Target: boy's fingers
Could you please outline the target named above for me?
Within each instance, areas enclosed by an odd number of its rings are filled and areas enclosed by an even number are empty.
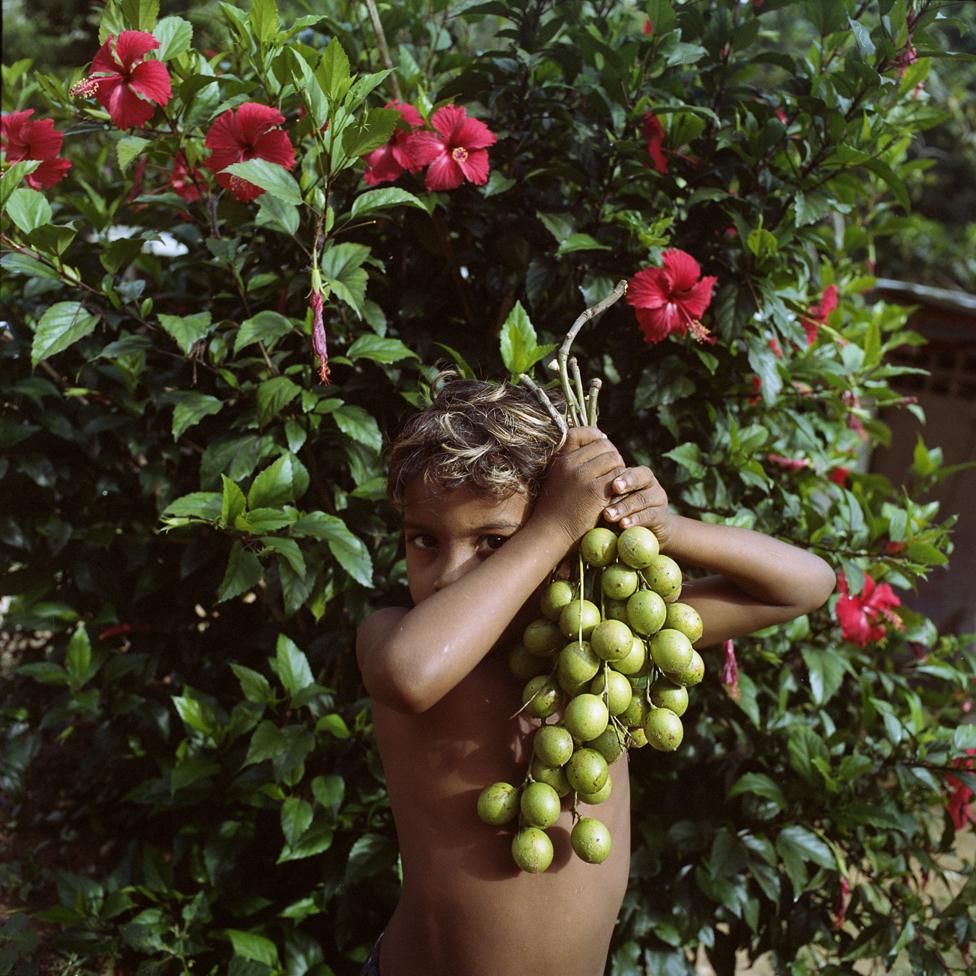
[[[574,427],[569,429],[565,443],[562,449],[564,453],[574,450],[594,442],[605,442],[608,440],[605,434],[596,427]]]
[[[667,504],[667,495],[661,487],[656,484],[652,487],[631,493],[621,498],[614,498],[605,510],[605,517],[610,521],[618,521],[622,524],[643,524],[644,520],[641,516],[651,510],[665,508]]]
[[[657,481],[650,469],[645,466],[626,468],[623,473],[614,480],[612,487],[616,494],[623,495],[641,489],[657,485]]]

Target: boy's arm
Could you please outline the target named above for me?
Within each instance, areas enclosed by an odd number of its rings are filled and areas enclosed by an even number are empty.
[[[610,481],[625,468],[619,454],[607,438],[595,428],[571,429],[566,443],[548,473],[541,494],[527,522],[500,549],[457,580],[409,610],[382,610],[364,622],[357,639],[357,655],[366,688],[374,699],[399,711],[418,713],[431,707],[468,675],[497,642],[519,610],[571,547],[595,524],[611,496]]]

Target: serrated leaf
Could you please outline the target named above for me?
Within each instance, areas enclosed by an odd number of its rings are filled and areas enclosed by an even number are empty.
[[[179,347],[188,356],[194,345],[208,334],[212,323],[210,311],[204,311],[185,316],[159,314],[158,319],[161,326],[176,342]]]
[[[372,586],[372,562],[364,543],[353,535],[342,520],[337,517],[321,512],[314,512],[300,518],[292,527],[291,534],[300,537],[310,537],[320,539],[326,542],[332,554],[349,575],[364,586]]]
[[[217,414],[223,408],[223,402],[213,395],[191,392],[183,395],[174,408],[172,424],[172,435],[174,441],[178,440],[186,430],[200,422],[204,417]]]
[[[191,47],[193,35],[193,27],[191,23],[179,16],[168,16],[159,21],[152,32],[160,43],[154,54],[158,60],[165,61],[173,58],[185,52]]]
[[[310,857],[323,852],[331,846],[334,835],[332,828],[325,824],[315,824],[293,845],[286,845],[279,856],[276,863],[280,863]]]
[[[763,797],[773,802],[780,809],[785,808],[786,802],[780,786],[767,775],[758,773],[746,773],[736,782],[729,792],[729,798],[745,793],[752,793]]]
[[[262,382],[258,387],[256,395],[258,419],[259,423],[263,427],[280,414],[286,405],[300,395],[303,389],[286,376],[278,376]]]
[[[244,762],[245,766],[260,762],[278,755],[282,753],[286,745],[285,737],[274,723],[268,720],[264,720],[255,728],[250,740],[247,755]]]
[[[92,333],[99,320],[99,316],[91,313],[80,302],[58,302],[46,310],[38,323],[32,343],[31,360],[33,366],[65,350],[79,340]]]
[[[345,242],[327,248],[322,255],[320,264],[324,282],[338,298],[353,308],[359,318],[363,318],[365,310],[365,296],[368,279],[368,274],[362,266],[371,252],[367,246],[350,242]]]
[[[161,516],[196,517],[211,520],[216,520],[220,518],[222,503],[222,497],[220,493],[214,492],[193,492],[176,499],[164,509]]]
[[[85,627],[83,623],[79,623],[73,633],[67,650],[65,663],[67,672],[71,679],[72,686],[81,687],[89,676],[88,672],[91,665],[91,643]]]
[[[234,481],[221,474],[222,488],[222,493],[220,523],[222,527],[226,528],[234,525],[238,517],[244,513],[246,508],[246,501],[242,490]]]
[[[382,446],[382,436],[375,419],[361,407],[344,404],[335,410],[331,414],[340,430],[355,441],[373,449],[378,452]]]
[[[286,560],[295,574],[302,579],[306,576],[306,567],[304,556],[297,543],[292,539],[272,537],[262,537],[260,541],[269,549],[275,552]]]
[[[274,462],[254,479],[247,496],[249,509],[275,508],[298,499],[304,493],[308,483],[308,473],[295,456],[289,453],[284,453]]]
[[[397,206],[410,206],[426,211],[427,209],[418,197],[407,191],[394,187],[370,190],[359,194],[353,202],[350,217],[355,218],[362,215]]]
[[[249,345],[258,341],[271,342],[293,331],[295,327],[289,319],[279,313],[267,309],[259,312],[242,322],[238,330],[234,345],[234,353],[236,354]]]
[[[225,934],[230,940],[235,956],[276,968],[279,964],[277,947],[271,940],[251,932],[231,929],[226,929]]]
[[[223,602],[243,594],[255,586],[263,579],[264,571],[261,563],[257,556],[245,549],[240,542],[235,541],[232,546],[224,576],[219,588],[217,602]]]
[[[420,358],[399,339],[387,338],[371,334],[364,334],[355,340],[345,353],[350,360],[365,359],[380,363],[392,363],[408,358]]]
[[[362,120],[357,120],[343,130],[341,139],[344,152],[350,158],[359,157],[386,144],[389,140],[401,117],[398,111],[391,109],[370,109]]]
[[[124,173],[133,160],[150,144],[150,140],[135,136],[123,136],[116,144],[116,157],[120,170]]]
[[[14,189],[7,201],[5,210],[7,215],[24,234],[29,234],[34,230],[50,223],[53,215],[51,206],[45,196],[36,190],[25,187]]]
[[[286,635],[280,634],[277,639],[275,664],[278,676],[286,692],[291,696],[314,683],[314,678],[306,656]]]
[[[288,845],[293,845],[310,826],[313,819],[313,810],[311,804],[307,801],[300,797],[290,796],[283,802],[280,812],[280,821],[283,834]]]
[[[42,163],[38,160],[25,160],[14,163],[6,170],[0,178],[0,212],[4,212],[9,198],[19,185],[21,181],[37,169]]]
[[[297,205],[302,203],[301,191],[297,182],[283,166],[263,159],[254,158],[243,162],[232,164],[220,171],[244,179],[286,203]]]
[[[258,226],[269,226],[282,233],[293,236],[297,233],[300,225],[300,212],[297,206],[267,193],[257,198],[258,212],[254,222]]]
[[[579,251],[604,250],[610,250],[610,246],[602,243],[594,238],[590,235],[583,233],[572,233],[560,242],[556,252],[556,256],[561,256]]]
[[[528,315],[520,301],[516,302],[502,326],[500,336],[500,352],[503,363],[513,378],[529,369],[528,361],[537,344],[537,335]]]
[[[333,37],[322,56],[320,63],[315,72],[316,77],[329,100],[333,102],[342,97],[348,86],[350,75],[350,64],[349,59],[337,38]]]
[[[846,662],[842,656],[829,648],[819,649],[804,647],[800,650],[807,666],[812,696],[815,704],[822,705],[829,701],[840,687],[848,668]]]
[[[276,38],[279,27],[279,15],[276,0],[253,0],[249,13],[249,21],[256,37],[263,44],[267,44]]]
[[[232,662],[230,666],[235,675],[238,679],[243,693],[248,701],[259,703],[271,702],[273,696],[270,684],[265,676],[254,670]]]

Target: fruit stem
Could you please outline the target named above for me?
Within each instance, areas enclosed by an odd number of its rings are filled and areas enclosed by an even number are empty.
[[[589,386],[588,407],[588,426],[596,426],[598,418],[598,409],[597,402],[599,394],[602,387],[602,380],[598,378],[593,378],[590,382]]]
[[[619,300],[626,293],[628,284],[626,280],[620,280],[611,293],[598,303],[584,310],[577,318],[564,339],[558,354],[561,372],[569,356],[569,350],[576,336],[584,324],[604,312]]]
[[[572,372],[577,398],[578,408],[582,424],[586,424],[588,417],[586,399],[582,378],[577,358],[573,357],[568,360],[569,367]]]
[[[561,433],[560,449],[565,441],[567,434],[567,422],[556,408],[544,390],[539,387],[527,374],[521,373],[518,380],[528,387],[534,394],[555,422]]]

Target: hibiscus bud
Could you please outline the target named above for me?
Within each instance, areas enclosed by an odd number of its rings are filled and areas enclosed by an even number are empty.
[[[316,253],[311,275],[311,282],[310,305],[313,315],[312,330],[312,342],[313,352],[319,359],[318,375],[321,382],[327,386],[330,382],[330,372],[328,364],[328,353],[323,318],[323,312],[324,296],[322,290],[321,274],[318,265]]]
[[[842,928],[846,918],[846,913],[850,898],[851,887],[847,878],[842,876],[839,885],[834,907],[834,914],[832,924],[832,930],[836,932]]]
[[[737,702],[740,698],[740,692],[738,680],[739,672],[734,647],[734,643],[731,639],[724,642],[725,658],[722,670],[722,682],[731,698]]]

